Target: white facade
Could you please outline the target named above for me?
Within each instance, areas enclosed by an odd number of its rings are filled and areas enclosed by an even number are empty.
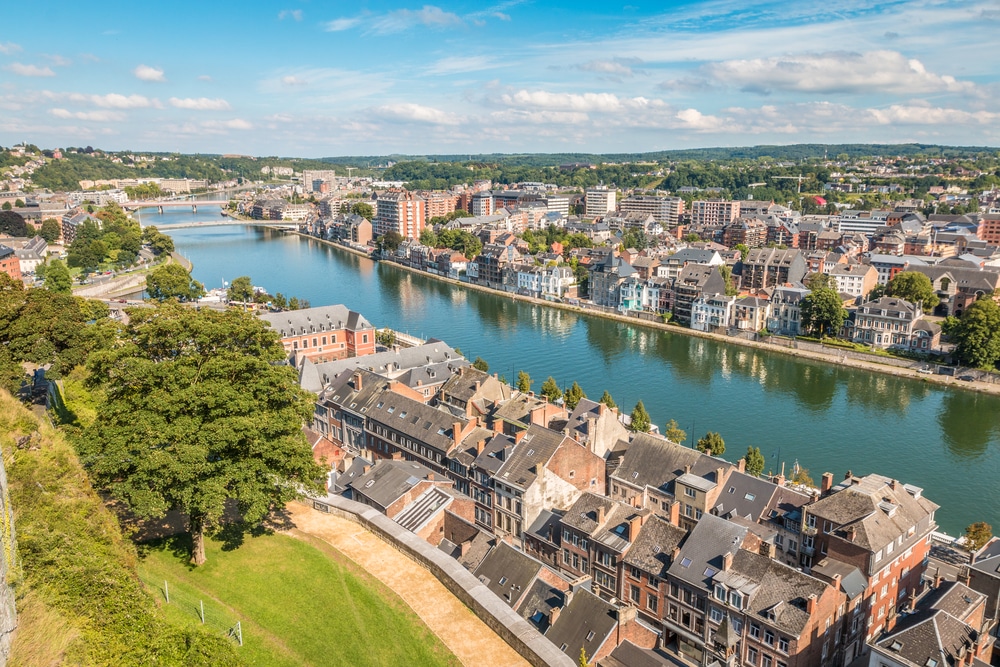
[[[585,192],[585,216],[589,218],[603,216],[616,210],[616,197],[617,191],[603,186],[592,188],[588,188]]]
[[[711,331],[721,327],[729,327],[732,321],[734,304],[737,297],[716,294],[712,295],[703,295],[693,302],[691,313],[691,328],[700,331]]]

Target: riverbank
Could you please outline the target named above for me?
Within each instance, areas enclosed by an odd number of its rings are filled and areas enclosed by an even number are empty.
[[[707,332],[699,331],[673,324],[651,321],[632,316],[593,310],[567,304],[502,291],[437,275],[390,261],[388,265],[458,287],[532,304],[563,310],[586,316],[598,317],[639,327],[701,338],[785,355],[801,359],[910,379],[949,388],[1000,396],[1000,385],[976,380],[963,381],[951,376],[921,373],[917,368],[897,367],[881,361],[875,356],[870,360],[849,356],[841,349],[832,349],[828,352],[800,348]],[[346,246],[297,231],[284,230],[291,233],[374,261],[378,261],[365,253]],[[783,342],[796,343],[787,339],[779,339]]]

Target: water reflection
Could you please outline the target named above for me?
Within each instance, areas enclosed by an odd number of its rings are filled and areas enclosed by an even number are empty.
[[[998,428],[995,420],[984,414],[982,396],[975,394],[971,401],[965,396],[957,392],[949,392],[944,395],[937,417],[942,432],[943,440],[952,454],[961,458],[977,458],[983,456],[991,443],[996,439]]]

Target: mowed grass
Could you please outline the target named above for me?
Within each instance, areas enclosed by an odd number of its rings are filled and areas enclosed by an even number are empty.
[[[140,578],[163,599],[163,580],[168,582],[171,603],[162,605],[163,612],[175,620],[199,625],[199,599],[204,601],[207,626],[222,631],[238,620],[242,623],[244,646],[236,650],[248,665],[315,665],[405,665],[409,667],[461,664],[398,596],[328,545],[307,543],[278,533],[249,537],[236,549],[224,551],[220,541],[206,540],[208,563],[195,569],[187,564],[188,539],[180,537],[149,545],[139,565]]]

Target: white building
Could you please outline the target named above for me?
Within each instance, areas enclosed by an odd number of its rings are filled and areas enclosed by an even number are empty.
[[[589,218],[603,216],[616,210],[616,199],[617,191],[603,186],[597,186],[597,187],[585,189],[585,216]]]
[[[729,327],[732,321],[736,297],[719,294],[703,295],[693,302],[691,312],[691,329],[707,332]]]

